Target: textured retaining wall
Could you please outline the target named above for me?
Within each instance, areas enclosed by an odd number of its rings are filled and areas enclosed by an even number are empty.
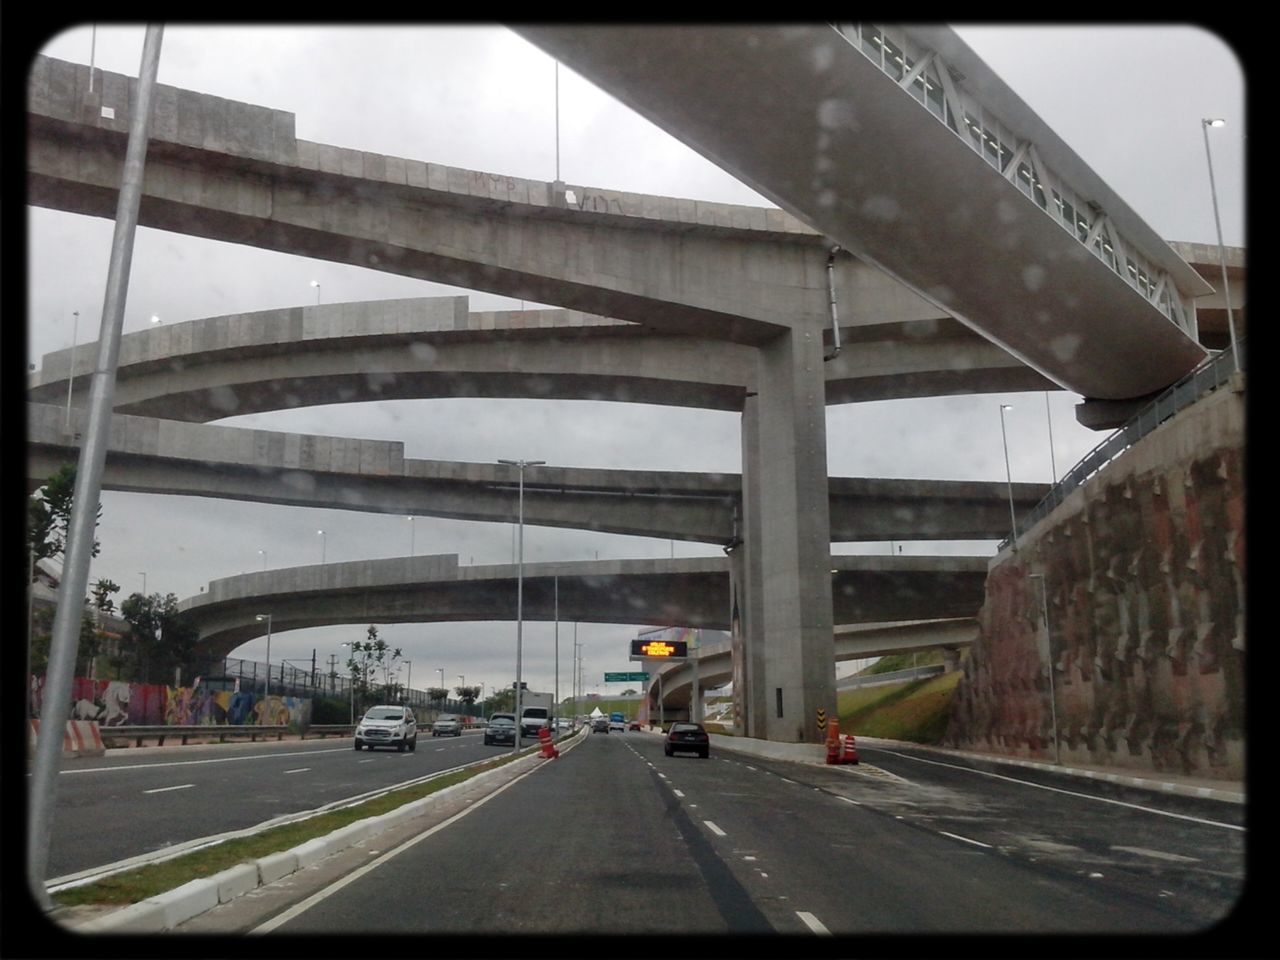
[[[1041,583],[1046,587],[1061,761],[1229,779],[1243,779],[1245,720],[1245,512],[1243,379],[1237,380],[1189,408],[1145,438],[1080,488],[1052,515],[1020,539],[1018,552],[1004,552],[991,563],[978,634],[958,690],[945,742],[959,748],[1052,760],[1053,748],[1049,674],[1050,647],[1042,622]]]

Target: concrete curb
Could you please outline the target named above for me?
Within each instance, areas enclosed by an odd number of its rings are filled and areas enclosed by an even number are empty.
[[[237,865],[212,876],[191,881],[179,887],[123,908],[68,927],[78,933],[151,933],[167,931],[219,905],[295,873],[353,845],[424,814],[431,805],[457,791],[497,774],[509,774],[520,764],[540,759],[536,753],[494,770],[487,771],[382,815],[366,818],[292,848]]]

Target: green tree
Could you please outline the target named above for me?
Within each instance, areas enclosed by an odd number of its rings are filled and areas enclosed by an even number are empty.
[[[93,583],[91,590],[92,601],[97,610],[106,613],[114,613],[114,602],[109,595],[120,592],[120,586],[112,581],[101,577]]]
[[[63,557],[70,525],[76,475],[76,466],[64,463],[28,500],[28,548],[33,561]],[[100,551],[100,544],[95,538],[90,556],[97,557]],[[95,520],[95,528],[100,520],[102,508],[99,503]]]
[[[188,618],[179,612],[177,598],[173,593],[162,596],[157,593],[147,596],[135,592],[121,604],[121,616],[131,625],[128,645],[132,661],[132,674],[136,682],[151,683],[172,683],[175,668],[186,667],[191,659],[198,634]]]
[[[457,698],[469,706],[473,705],[480,696],[481,688],[478,686],[458,686],[454,688],[454,692]]]
[[[370,705],[369,700],[381,702],[394,701],[398,693],[399,684],[391,682],[392,673],[402,658],[401,648],[393,648],[378,636],[377,626],[371,624],[367,630],[367,640],[353,642],[347,665],[361,710]]]
[[[447,688],[437,687],[428,687],[426,691],[429,701],[435,704],[442,709],[449,692]]]

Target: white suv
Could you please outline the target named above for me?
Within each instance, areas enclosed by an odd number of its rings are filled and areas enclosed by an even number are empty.
[[[357,725],[354,737],[354,749],[358,751],[363,747],[371,750],[376,746],[395,746],[400,752],[416,750],[417,733],[415,716],[409,707],[397,705],[379,705],[368,710]]]

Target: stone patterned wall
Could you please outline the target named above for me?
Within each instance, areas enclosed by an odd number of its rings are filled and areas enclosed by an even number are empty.
[[[1188,409],[1136,445],[1070,496],[1057,512],[1020,539],[1018,552],[1005,551],[991,563],[977,641],[966,664],[945,742],[952,747],[1048,760],[1054,758],[1049,669],[1051,663],[1062,762],[1229,779],[1243,779],[1245,722],[1245,558],[1243,393],[1225,388]],[[1045,586],[1052,646],[1043,626],[1041,585]]]

